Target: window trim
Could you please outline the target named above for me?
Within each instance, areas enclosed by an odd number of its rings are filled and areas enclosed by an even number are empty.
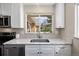
[[[79,38],[79,25],[78,27],[79,23],[79,16],[78,18],[79,12],[79,4],[75,4],[75,24],[74,35],[75,38]]]
[[[51,15],[52,17],[52,26],[51,30],[52,28],[52,33],[54,33],[54,17],[53,19],[54,15],[52,14],[25,14],[26,19],[25,22],[26,22],[25,25],[25,33],[39,33],[37,32],[27,32],[27,25],[26,27],[27,23],[27,15]],[[49,32],[39,32],[42,33],[51,33]]]

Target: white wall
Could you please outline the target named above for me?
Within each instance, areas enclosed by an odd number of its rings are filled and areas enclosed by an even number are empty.
[[[47,14],[51,13],[52,15],[53,11],[53,5],[44,5],[39,4],[35,5],[27,5],[23,6],[25,7],[25,13],[28,13],[26,14],[31,13],[35,13],[33,14],[37,13],[35,14],[39,13],[41,14],[42,13],[49,13]]]

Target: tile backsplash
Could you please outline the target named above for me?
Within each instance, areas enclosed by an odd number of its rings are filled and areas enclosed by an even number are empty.
[[[24,33],[26,34],[22,34],[21,33],[20,38],[39,38],[37,37],[38,33]],[[44,37],[47,38],[49,37],[49,35],[41,33],[40,35],[43,39]]]
[[[38,33],[26,33],[24,34],[20,34],[20,38],[39,38],[37,37]],[[49,39],[55,38],[59,38],[59,36],[57,36],[51,33],[40,33],[41,38],[51,38]]]
[[[16,36],[19,35],[19,36],[15,38],[37,38],[38,33],[26,33],[25,34],[24,29],[18,28],[19,29],[14,28],[16,29],[10,28],[0,28],[0,32],[16,32]],[[43,38],[60,38],[60,33],[58,33],[58,31],[53,32],[55,33],[40,33],[40,36]]]

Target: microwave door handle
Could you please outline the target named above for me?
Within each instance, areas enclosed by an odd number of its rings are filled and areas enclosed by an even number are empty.
[[[8,26],[10,26],[10,21],[9,16],[7,22],[8,20]]]
[[[7,21],[9,22],[7,23],[9,27],[10,25],[10,19],[9,16]]]
[[[11,26],[11,19],[12,18],[8,17],[8,25]]]
[[[8,22],[8,24],[7,24],[9,27],[9,16],[7,20]]]

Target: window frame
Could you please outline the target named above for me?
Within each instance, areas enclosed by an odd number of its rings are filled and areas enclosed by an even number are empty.
[[[39,33],[37,32],[28,32],[27,29],[27,25],[26,27],[27,23],[27,16],[30,15],[51,15],[52,17],[52,24],[51,28],[52,26],[51,30],[52,28],[52,33],[54,33],[54,15],[52,14],[25,14],[26,19],[25,20],[25,33]],[[51,33],[49,32],[39,32],[42,33]]]
[[[79,38],[79,16],[78,18],[79,14],[79,4],[75,4],[75,30],[74,28],[75,32],[74,30],[74,36],[75,38]]]

